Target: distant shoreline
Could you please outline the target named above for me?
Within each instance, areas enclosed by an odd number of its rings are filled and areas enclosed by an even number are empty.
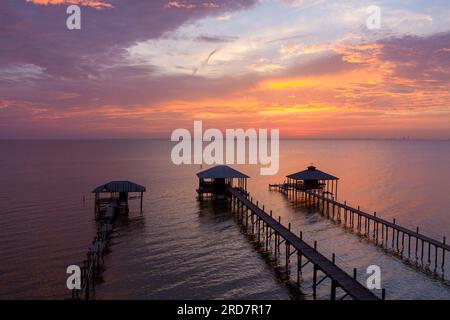
[[[49,141],[164,141],[171,142],[169,138],[0,138],[0,142],[10,142],[23,141],[21,142],[33,141],[37,142],[42,141],[42,142]],[[411,138],[407,139],[401,138],[304,138],[286,137],[284,138],[280,137],[280,141],[394,141],[417,142],[421,141],[426,142],[450,142],[450,138],[435,139],[419,138]]]

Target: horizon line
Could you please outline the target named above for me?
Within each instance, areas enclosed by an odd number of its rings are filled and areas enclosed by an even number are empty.
[[[0,136],[0,141],[93,141],[124,140],[143,140],[166,141],[175,143],[180,141],[171,141],[170,136],[169,138],[147,137],[132,137],[128,138],[124,137],[109,137],[105,138],[95,137],[71,137],[49,138],[1,138]],[[408,137],[394,138],[354,138],[346,137],[342,138],[332,137],[307,137],[309,138],[301,137],[284,137],[278,139],[281,141],[297,140],[310,141],[450,141],[450,138],[412,138]],[[193,140],[199,140],[197,139],[190,139]]]

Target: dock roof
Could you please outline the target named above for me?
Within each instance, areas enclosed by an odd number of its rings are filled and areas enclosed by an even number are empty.
[[[145,187],[129,181],[112,181],[110,182],[99,186],[92,191],[94,193],[120,192],[130,192],[128,193],[137,192],[146,192],[146,188]]]
[[[224,178],[248,178],[250,177],[228,166],[224,165],[219,165],[217,166],[216,166],[200,172],[196,175],[201,179],[208,179],[215,178],[219,179]]]
[[[312,180],[338,180],[340,179],[336,177],[317,169],[315,166],[309,166],[306,170],[289,175],[286,177],[288,178],[296,180],[301,180],[305,181]]]

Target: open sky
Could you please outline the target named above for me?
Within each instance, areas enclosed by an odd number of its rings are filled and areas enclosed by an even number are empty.
[[[168,138],[175,128],[193,128],[193,120],[203,120],[205,127],[224,128],[279,128],[282,137],[319,138],[401,138],[450,139],[450,4],[448,0],[423,1],[413,0],[380,1],[350,0],[176,0],[3,0],[0,6],[0,138],[121,138],[142,137]],[[81,6],[81,30],[67,30],[66,25],[66,9],[71,3]],[[371,4],[381,7],[381,30],[371,30],[366,27],[367,9]]]

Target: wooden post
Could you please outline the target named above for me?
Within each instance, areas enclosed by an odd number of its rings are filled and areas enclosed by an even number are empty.
[[[431,262],[431,244],[432,243],[428,242],[428,263],[430,266]]]
[[[317,274],[317,268],[315,264],[314,263],[313,272],[313,299],[316,300],[316,290]]]
[[[330,295],[331,300],[334,300],[332,301],[336,300],[336,284],[335,280],[332,280],[331,287],[331,297]]]
[[[288,242],[286,240],[286,258],[285,256],[286,262],[286,277],[289,277],[289,272],[290,256],[290,246]]]
[[[441,267],[443,271],[444,270],[445,258],[445,251],[447,250],[443,249],[442,248],[443,253],[442,251],[442,263]],[[443,243],[446,244],[446,237],[443,238]]]
[[[437,255],[438,257],[438,249],[436,245],[435,246],[435,266],[434,270],[436,273],[438,261]]]
[[[253,213],[254,212],[251,212],[251,216],[252,232],[252,236],[256,235],[255,234],[255,226],[254,217],[255,217]]]
[[[406,233],[402,232],[402,241],[401,246],[402,246],[401,250],[401,254],[403,255],[404,249],[404,238],[405,234]]]
[[[383,240],[383,244],[385,244],[382,246],[386,249],[388,249],[389,243],[389,229],[388,225],[384,225],[384,230],[385,236]]]
[[[274,235],[275,240],[274,251],[275,260],[275,264],[277,264],[277,256],[278,240],[278,236],[275,232],[275,237]]]
[[[416,237],[415,246],[415,255],[417,261],[418,258],[418,237]],[[419,227],[416,228],[416,233],[419,234]]]
[[[336,180],[336,185],[335,196],[335,200],[339,199],[338,198],[338,180]]]
[[[331,194],[332,192],[331,198],[335,197],[334,196],[334,180],[332,180],[331,183],[332,184],[331,189]]]
[[[265,234],[265,249],[266,253],[268,250],[269,244],[268,240],[269,241],[268,237],[269,233],[269,225],[267,224],[265,224],[266,233]]]
[[[140,210],[142,214],[143,211],[143,192],[141,192],[140,195]]]
[[[392,249],[395,249],[394,245],[395,235],[395,230],[396,232],[395,228],[391,228],[393,229],[392,232],[392,241],[391,245]],[[394,218],[393,223],[395,226],[395,220]]]
[[[397,253],[399,250],[399,240],[400,232],[397,228],[396,232],[397,231],[396,246]]]
[[[378,236],[377,223],[375,219],[374,218],[373,233],[373,238],[376,238],[377,240]],[[374,212],[374,217],[376,217],[376,212]]]
[[[297,250],[297,290],[301,289],[300,288],[300,281],[301,267],[302,261],[301,256]]]
[[[260,231],[261,227],[261,220],[258,215],[257,225],[258,231],[257,238],[258,238],[257,242],[258,240],[258,245],[260,243],[261,239]]]
[[[249,221],[248,216],[248,210],[246,210],[245,213],[245,229],[247,233],[248,227],[248,219]]]
[[[423,264],[424,249],[424,240],[421,240],[421,261]]]
[[[411,236],[412,235],[408,234],[408,260],[410,257],[411,241]]]

